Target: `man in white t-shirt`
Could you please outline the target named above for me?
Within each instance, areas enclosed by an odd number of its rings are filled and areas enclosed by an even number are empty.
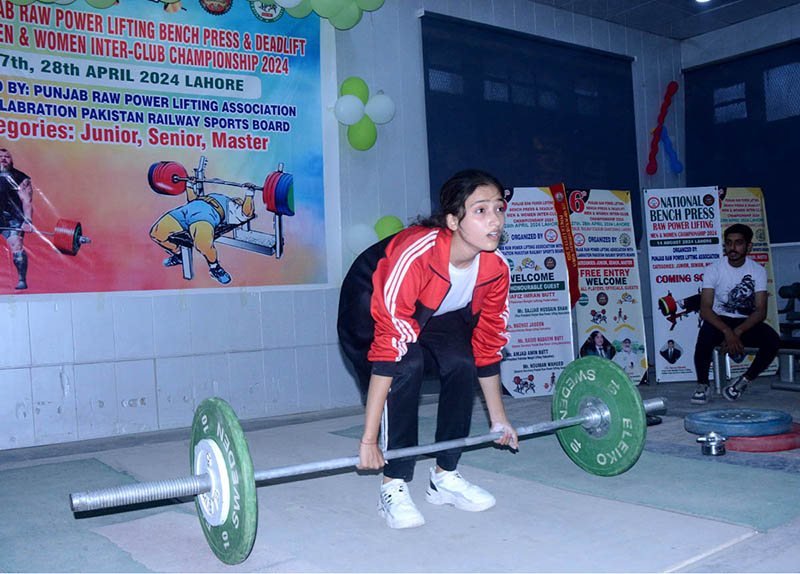
[[[779,343],[779,335],[764,322],[767,308],[767,280],[765,268],[747,257],[752,245],[753,232],[749,226],[735,223],[723,232],[725,257],[707,267],[704,273],[700,312],[703,322],[699,332],[694,355],[698,386],[691,400],[695,404],[706,404],[710,398],[708,372],[714,347],[724,342],[728,353],[732,355],[742,354],[745,346],[758,347],[758,351],[748,370],[733,383],[724,388],[723,395],[727,400],[736,401],[749,385],[771,362],[777,354]]]

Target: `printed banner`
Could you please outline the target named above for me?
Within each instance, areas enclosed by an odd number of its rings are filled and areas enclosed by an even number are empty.
[[[500,249],[506,258],[511,270],[509,334],[510,342],[505,346],[506,356],[501,364],[501,381],[512,396],[519,397],[552,394],[554,385],[561,372],[573,358],[569,290],[569,274],[553,196],[564,191],[563,184],[550,188],[515,188],[508,205],[507,217]]]
[[[749,257],[765,267],[767,272],[767,315],[766,322],[780,335],[779,320],[769,237],[763,193],[760,188],[721,188],[721,227],[723,231],[732,224],[741,223],[749,226],[753,231],[752,249]],[[745,372],[754,358],[753,354],[745,357],[728,357],[728,377],[737,377]],[[767,376],[777,372],[779,362],[777,357],[761,375]]]
[[[718,191],[717,187],[697,187],[699,188],[645,189],[646,228],[648,244],[656,374],[657,382],[696,380],[693,362],[693,352],[700,323],[700,297],[704,268],[721,257],[721,236]]]
[[[0,293],[101,292],[105,291],[325,283],[327,278],[322,162],[319,17],[294,18],[273,3],[200,0],[191,2],[120,2],[101,9],[82,2],[34,3],[22,6],[0,1],[0,148],[5,159],[0,162],[0,195],[7,259],[0,258]]]
[[[571,213],[572,232],[578,256],[580,297],[575,312],[580,357],[595,354],[611,359],[625,370],[634,384],[639,384],[646,375],[648,366],[640,280],[632,219],[630,192],[610,190],[570,190],[568,194]]]

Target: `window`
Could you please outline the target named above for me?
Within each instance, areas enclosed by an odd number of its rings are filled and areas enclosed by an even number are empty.
[[[631,190],[633,199],[632,208],[637,240],[641,237],[641,215],[634,119],[631,59],[537,38],[512,31],[427,13],[422,20],[423,50],[426,84],[426,107],[432,208],[437,210],[439,189],[448,177],[459,170],[472,167],[484,169],[496,175],[506,187],[547,186],[562,182],[569,187]]]
[[[759,187],[763,190],[771,243],[800,242],[794,210],[785,207],[796,203],[797,177],[794,170],[799,150],[797,135],[800,131],[800,43],[796,42],[685,71],[686,98],[686,164],[687,186],[713,185],[736,187]]]

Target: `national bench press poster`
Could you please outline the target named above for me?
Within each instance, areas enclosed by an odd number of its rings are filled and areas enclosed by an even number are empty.
[[[104,1],[64,0],[56,2],[0,3],[0,144],[3,214],[0,265],[0,294],[122,291],[326,283],[327,279],[325,221],[323,192],[320,70],[320,19],[314,14],[296,19],[271,2],[218,0],[136,0]],[[23,266],[28,289],[19,289]],[[26,258],[22,267],[19,229]]]
[[[510,337],[501,366],[501,381],[510,394],[516,398],[552,394],[555,383],[561,372],[573,359],[572,328],[570,309],[569,274],[563,244],[565,240],[560,229],[553,194],[563,193],[563,184],[550,188],[515,188],[508,203],[507,216],[500,248],[510,267],[510,282],[508,330]]]
[[[779,320],[773,269],[763,192],[760,188],[746,188],[724,187],[720,189],[721,209],[721,227],[723,231],[732,224],[741,223],[749,226],[753,231],[752,247],[748,257],[765,267],[767,274],[767,315],[765,322],[774,329],[776,333],[780,333]],[[737,357],[734,361],[729,355],[727,364],[728,376],[734,379],[745,372],[754,358],[754,354],[743,357]],[[777,373],[779,361],[776,357],[770,365],[762,374],[765,376]]]
[[[599,351],[622,368],[634,384],[639,384],[646,375],[648,368],[641,288],[631,209],[630,191],[573,189],[567,192],[573,236],[578,259],[579,283],[581,294],[575,307],[579,356],[595,354]]]
[[[701,321],[700,314],[700,298],[704,269],[707,265],[716,261],[722,256],[719,191],[717,187],[695,187],[697,188],[645,189],[645,207],[646,233],[650,265],[650,278],[656,374],[657,382],[696,380],[693,359],[694,348]]]

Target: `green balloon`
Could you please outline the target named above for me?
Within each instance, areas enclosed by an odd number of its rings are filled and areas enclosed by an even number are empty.
[[[343,80],[340,90],[340,96],[347,95],[353,95],[359,98],[366,105],[369,98],[369,89],[365,81],[359,77],[353,76]]]
[[[379,239],[382,240],[402,230],[404,226],[401,220],[395,216],[389,215],[381,218],[377,221],[374,227]]]
[[[35,0],[10,0],[12,4],[20,6],[24,6],[32,4]]]
[[[95,8],[105,9],[115,4],[117,0],[85,0],[89,5]]]
[[[335,15],[345,7],[345,3],[350,0],[311,0],[312,9],[322,18],[330,18]]]
[[[361,9],[365,11],[373,11],[379,9],[384,4],[384,0],[356,0],[356,2]]]
[[[340,11],[329,19],[330,23],[336,28],[340,30],[347,30],[355,26],[360,20],[362,16],[362,11],[355,2],[351,0],[351,3],[345,6],[345,8]]]
[[[374,144],[377,138],[377,130],[375,125],[369,117],[365,115],[359,122],[348,127],[347,136],[349,143],[356,149],[362,151],[370,149]]]
[[[301,19],[307,17],[312,11],[311,0],[303,0],[300,4],[290,9],[289,8],[285,9],[287,13],[291,16],[295,18]]]

